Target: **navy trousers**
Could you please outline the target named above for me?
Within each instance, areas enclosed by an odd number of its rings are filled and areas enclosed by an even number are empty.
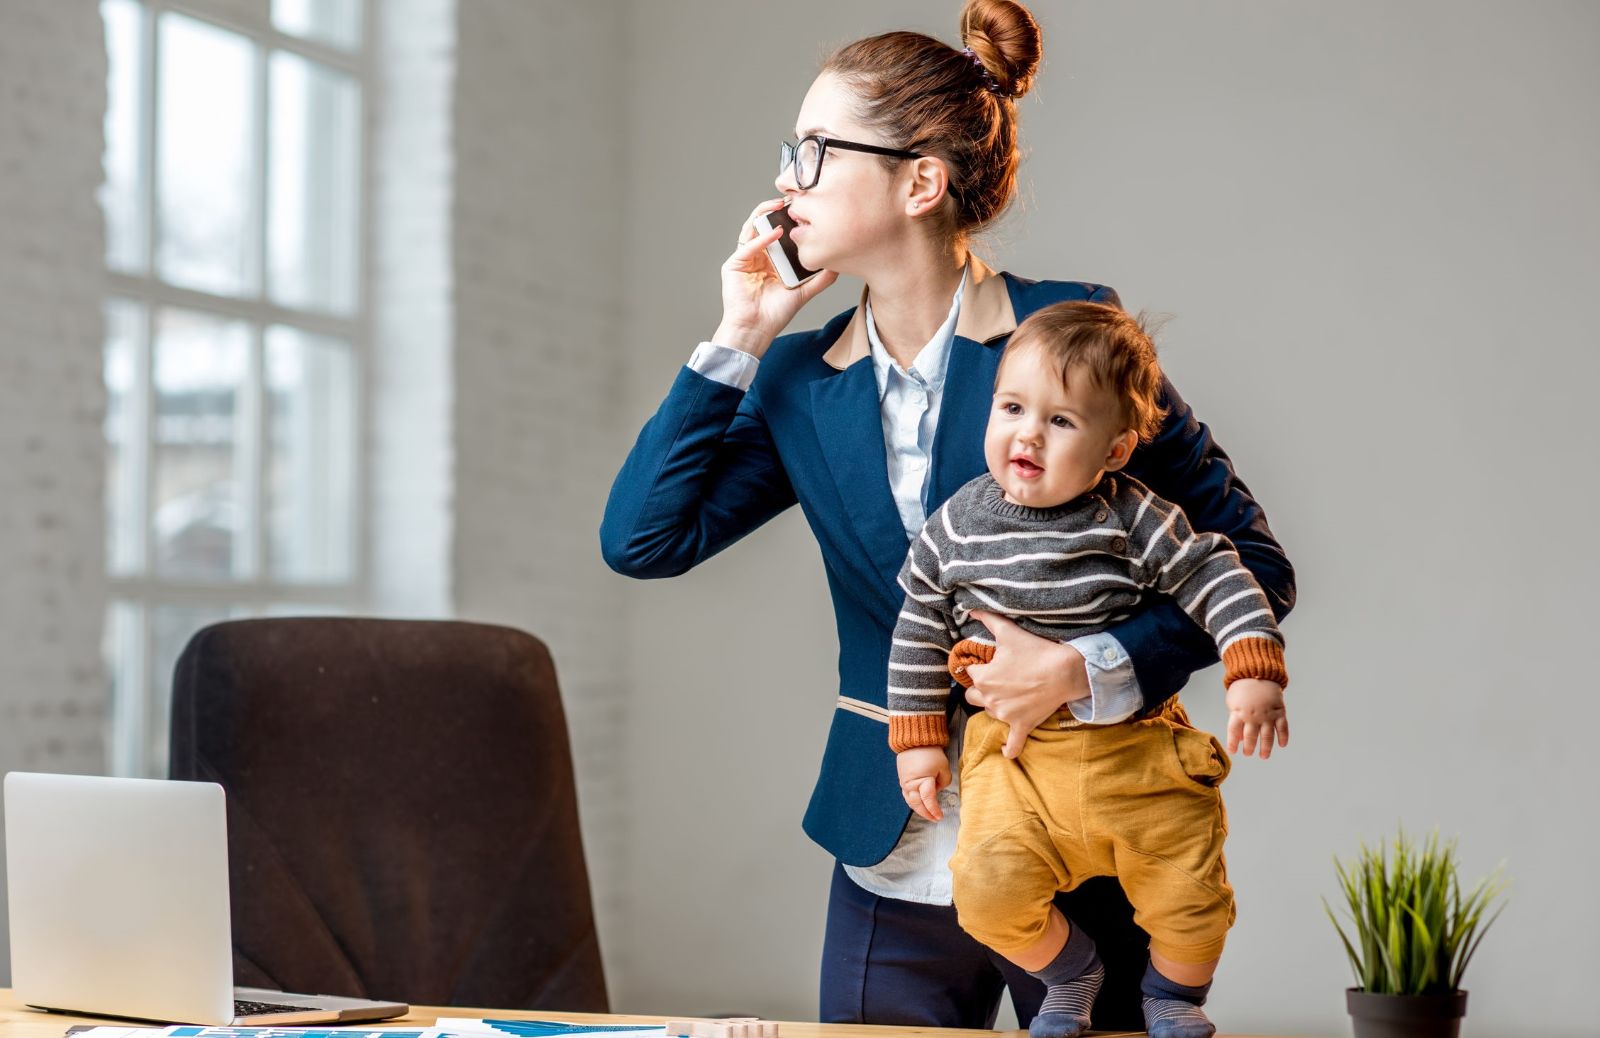
[[[1019,1025],[1027,1028],[1043,999],[1044,985],[960,930],[953,906],[933,906],[881,897],[863,889],[836,863],[830,892],[821,971],[820,1018],[822,1022],[909,1025],[990,1029],[996,1020],[1003,990],[1009,987]],[[1148,936],[1133,923],[1131,906],[1114,878],[1090,880],[1071,893],[1057,895],[1057,904],[1070,920],[1095,939],[1108,976],[1093,1012],[1094,1027],[1107,1030],[1143,1030],[1139,985],[1148,959]]]

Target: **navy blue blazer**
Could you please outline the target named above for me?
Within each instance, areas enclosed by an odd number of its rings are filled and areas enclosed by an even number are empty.
[[[810,837],[846,864],[874,865],[892,850],[909,818],[887,739],[886,681],[891,635],[904,595],[895,581],[909,546],[890,490],[876,385],[861,306],[812,331],[780,336],[767,351],[750,390],[742,393],[683,367],[656,414],[646,423],[614,482],[599,531],[603,556],[614,571],[643,579],[685,573],[798,502],[819,544],[835,611],[840,647],[838,705],[803,827]],[[986,470],[983,440],[999,357],[1019,319],[1047,304],[1073,299],[1118,303],[1114,290],[1076,282],[1037,282],[993,272],[974,259],[949,359],[941,412],[931,450],[928,503],[930,513],[963,484]],[[1221,449],[1168,382],[1163,386],[1169,414],[1157,438],[1135,450],[1126,471],[1186,510],[1195,529],[1229,535],[1282,619],[1294,602],[1294,573],[1261,510]],[[1179,691],[1191,673],[1218,660],[1213,642],[1171,599],[1159,598],[1111,632],[1129,653],[1148,707]]]

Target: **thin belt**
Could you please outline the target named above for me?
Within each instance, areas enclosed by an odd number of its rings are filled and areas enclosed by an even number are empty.
[[[869,702],[840,694],[837,698],[836,707],[885,724],[889,722],[889,713],[886,708]],[[1079,719],[1067,708],[1062,708],[1049,716],[1036,727],[1060,730],[1082,727],[1101,728],[1115,725],[1090,724]],[[1174,696],[1134,714],[1116,724],[1123,724],[1169,714],[1176,706],[1179,700]],[[960,705],[969,716],[983,711],[963,701]]]

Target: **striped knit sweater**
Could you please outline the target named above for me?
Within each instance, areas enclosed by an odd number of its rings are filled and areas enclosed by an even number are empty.
[[[992,646],[993,638],[971,611],[982,610],[1004,615],[1032,633],[1061,642],[1103,630],[1129,616],[1148,591],[1170,594],[1215,640],[1226,667],[1225,684],[1246,676],[1286,683],[1282,638],[1267,599],[1226,536],[1193,531],[1183,510],[1128,476],[1107,474],[1093,490],[1055,508],[1039,509],[1006,502],[995,479],[986,473],[962,487],[930,517],[911,547],[898,581],[907,595],[893,634],[888,677],[891,746],[896,752],[916,746],[943,746],[948,740],[945,713],[951,690],[950,651],[963,638]]]

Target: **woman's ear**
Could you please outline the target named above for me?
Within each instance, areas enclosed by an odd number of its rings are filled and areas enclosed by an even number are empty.
[[[907,216],[918,217],[930,214],[937,210],[947,195],[948,183],[948,170],[943,160],[930,156],[907,161],[910,177],[907,187],[906,210]]]
[[[1114,439],[1109,449],[1103,466],[1106,471],[1117,471],[1125,466],[1138,442],[1137,434],[1131,430],[1125,430]]]

